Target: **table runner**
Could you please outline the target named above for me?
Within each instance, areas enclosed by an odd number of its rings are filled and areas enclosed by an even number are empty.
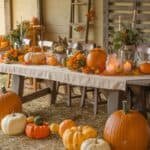
[[[66,68],[61,67],[57,66],[37,65],[30,65],[12,64],[0,64],[0,72],[3,73],[7,73],[19,75],[36,78],[43,79],[58,81],[70,84],[81,86],[93,87],[97,88],[115,90],[126,90],[126,85],[127,81],[132,80],[150,79],[150,75],[129,76],[106,76],[98,75],[86,74],[78,72],[71,71]]]

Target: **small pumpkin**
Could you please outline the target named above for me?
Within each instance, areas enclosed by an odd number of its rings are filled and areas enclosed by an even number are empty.
[[[38,116],[34,118],[34,123],[29,123],[26,125],[25,132],[27,136],[31,138],[40,139],[48,137],[50,135],[50,131],[49,128],[48,123],[46,123],[44,122],[42,117]]]
[[[3,87],[1,88],[0,97],[0,120],[8,114],[12,113],[13,112],[21,112],[22,110],[22,104],[19,96],[15,93],[11,91],[7,91],[5,87]]]
[[[25,129],[26,123],[26,116],[24,114],[20,113],[14,113],[7,115],[2,119],[1,124],[1,128],[4,133],[10,135],[17,135],[23,133]]]
[[[111,146],[112,150],[146,150],[148,149],[150,128],[149,127],[148,123],[144,117],[138,112],[133,110],[129,110],[127,107],[127,102],[124,102],[123,105],[123,110],[120,110],[113,113],[108,119],[105,125],[104,132],[104,138]]]
[[[97,131],[93,128],[89,126],[80,126],[76,127],[78,126],[65,130],[65,131],[63,135],[63,143],[66,149],[71,150],[80,150],[80,147],[83,141],[89,138],[95,138],[97,135]]]
[[[62,121],[59,126],[59,134],[62,138],[64,131],[65,133],[65,130],[77,125],[75,123],[74,121],[70,119],[65,119],[67,120]]]
[[[142,73],[146,74],[150,74],[150,63],[143,63],[139,65],[139,68]]]
[[[107,56],[105,51],[103,49],[99,48],[93,48],[95,49],[91,50],[87,56],[87,58],[86,63],[89,68],[94,71],[94,70],[98,70],[96,69],[100,70],[100,72],[104,71],[105,67],[106,60]]]
[[[39,25],[39,19],[37,17],[33,16],[31,21],[31,25]]]
[[[46,64],[46,57],[44,53],[40,52],[30,52],[26,54],[25,53],[24,60],[26,64],[41,65]]]
[[[59,131],[59,124],[55,123],[51,123],[53,124],[50,124],[49,129],[50,127],[50,131],[54,134],[57,134]]]
[[[47,55],[46,58],[46,64],[53,66],[57,66],[59,64],[57,59],[56,56],[52,55]]]
[[[27,123],[31,123],[34,122],[34,116],[31,116],[27,117]]]
[[[86,140],[82,143],[81,148],[81,150],[111,150],[110,146],[105,140],[101,139],[94,138],[90,138]]]

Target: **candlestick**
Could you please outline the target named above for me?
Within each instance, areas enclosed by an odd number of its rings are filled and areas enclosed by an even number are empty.
[[[21,19],[20,28],[20,39],[22,40],[23,33],[22,24],[22,17],[21,15]]]
[[[133,12],[132,24],[132,28],[134,28],[135,22],[136,12],[135,8]]]
[[[121,31],[121,16],[119,16],[119,22],[118,20],[119,26],[119,31]]]

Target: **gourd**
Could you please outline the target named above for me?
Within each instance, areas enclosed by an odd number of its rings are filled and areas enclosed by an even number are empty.
[[[50,135],[50,131],[49,128],[48,123],[46,123],[44,122],[42,117],[38,116],[34,118],[34,123],[29,123],[26,125],[25,132],[28,137],[36,139],[40,139],[48,137]]]
[[[107,56],[105,51],[103,49],[97,48],[93,48],[95,49],[91,50],[87,56],[87,58],[86,63],[88,67],[94,71],[98,69],[99,69],[100,72],[104,71],[105,67],[106,59]]]
[[[150,63],[143,63],[139,65],[139,68],[142,73],[146,74],[150,74]]]
[[[93,138],[97,137],[97,131],[93,128],[89,126],[80,126],[76,127],[78,126],[65,130],[65,131],[63,135],[63,143],[66,149],[71,150],[80,150],[80,147],[83,141],[89,138]]]
[[[46,57],[44,53],[42,52],[30,52],[26,54],[25,53],[24,60],[26,64],[41,65],[46,64]]]
[[[123,110],[120,110],[113,113],[108,119],[105,126],[104,131],[104,138],[111,146],[112,150],[146,150],[148,149],[149,137],[150,129],[148,124],[145,118],[138,112],[133,110],[129,110],[127,107],[127,101],[123,102]]]
[[[47,55],[46,58],[46,64],[53,66],[57,66],[59,64],[57,59],[56,56],[52,55]]]
[[[23,133],[25,129],[26,123],[26,116],[24,114],[20,113],[14,113],[7,115],[2,119],[1,124],[1,128],[4,133],[10,135],[17,135]]]
[[[50,131],[54,134],[57,134],[59,131],[59,124],[55,123],[51,123],[53,124],[50,124],[49,129],[50,127]]]
[[[59,134],[62,138],[64,131],[65,133],[65,130],[77,125],[75,123],[74,121],[70,119],[65,119],[67,120],[62,121],[59,126]]]
[[[81,150],[111,150],[110,146],[105,140],[101,139],[94,138],[90,138],[86,140],[82,143],[81,148]]]
[[[3,87],[1,88],[0,97],[0,122],[2,118],[8,114],[12,113],[13,112],[21,112],[22,110],[22,104],[20,99],[18,95],[15,93],[11,91],[7,91],[5,87]]]

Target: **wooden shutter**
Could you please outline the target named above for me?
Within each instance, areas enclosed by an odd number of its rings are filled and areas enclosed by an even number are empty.
[[[150,0],[104,0],[104,8],[103,6],[104,12],[104,35],[104,46],[108,49],[111,44],[110,41],[111,34],[111,30],[117,30],[118,28],[118,19],[120,15],[122,19],[122,22],[125,22],[132,21],[133,11],[135,9],[136,9],[138,13],[136,19],[136,27],[140,29],[143,33],[143,37],[148,41],[145,41],[145,43],[150,43]]]

